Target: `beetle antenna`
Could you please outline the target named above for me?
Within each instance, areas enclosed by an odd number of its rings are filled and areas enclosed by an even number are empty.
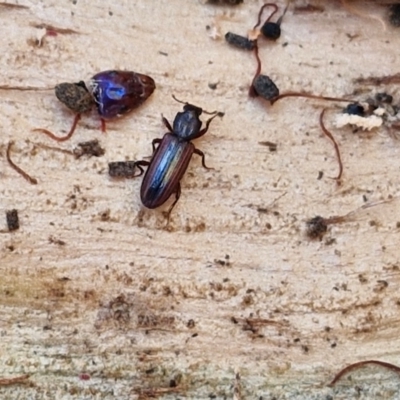
[[[194,105],[187,102],[182,101],[176,98],[176,97],[173,93],[172,95],[173,99],[178,102],[182,104],[183,104],[195,107],[201,110],[202,112],[203,113],[209,115],[216,115],[216,114],[221,117],[225,114],[222,112],[217,111],[209,112],[200,108],[200,107]]]
[[[222,112],[217,111],[209,112],[205,110],[202,110],[203,113],[209,115],[219,115],[221,117],[225,114]]]
[[[173,99],[178,102],[182,104],[188,105],[189,103],[182,101],[176,98],[176,97],[173,93],[172,95]]]

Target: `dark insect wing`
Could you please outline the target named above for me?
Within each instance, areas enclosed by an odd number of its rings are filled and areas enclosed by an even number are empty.
[[[194,145],[189,142],[181,142],[174,134],[166,133],[159,146],[155,152],[146,173],[141,186],[141,200],[144,206],[151,209],[159,207],[176,191],[180,181],[187,169],[194,150]]]
[[[96,102],[99,114],[102,118],[109,119],[117,117],[127,113],[141,105],[153,92],[155,88],[155,83],[153,79],[146,75],[129,71],[121,71],[112,70],[99,73],[93,76],[89,83],[89,87]]]

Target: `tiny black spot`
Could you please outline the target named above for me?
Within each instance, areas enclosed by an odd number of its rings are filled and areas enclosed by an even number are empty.
[[[350,115],[357,115],[362,117],[365,115],[365,111],[362,105],[361,105],[357,103],[352,103],[348,105],[347,105],[345,109],[343,109],[343,113],[346,113]]]

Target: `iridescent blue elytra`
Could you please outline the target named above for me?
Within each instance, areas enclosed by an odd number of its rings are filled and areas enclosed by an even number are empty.
[[[131,71],[124,71],[110,70],[101,72],[93,76],[89,83],[89,89],[96,103],[99,115],[105,119],[111,119],[125,114],[141,105],[153,92],[155,88],[155,81],[149,76]]]
[[[201,130],[202,124],[199,117],[204,110],[186,102],[182,112],[177,113],[172,126],[164,117],[163,122],[169,131],[162,138],[153,140],[153,155],[150,161],[137,161],[136,164],[140,171],[140,175],[144,172],[142,166],[148,166],[141,187],[140,193],[142,202],[145,207],[152,209],[160,206],[173,194],[175,194],[175,199],[168,212],[168,217],[179,199],[181,192],[181,187],[180,182],[187,169],[192,156],[194,153],[202,156],[202,164],[204,168],[209,169],[205,164],[205,155],[191,143],[191,140],[201,137],[206,133],[212,120],[217,116],[221,116],[224,114],[214,112],[212,117],[206,121],[205,127]],[[154,148],[158,143],[158,148]]]

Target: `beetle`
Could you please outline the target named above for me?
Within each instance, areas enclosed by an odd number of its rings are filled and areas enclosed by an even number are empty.
[[[93,76],[89,81],[87,85],[82,81],[75,83],[69,83],[65,82],[55,86],[55,93],[58,100],[75,113],[74,121],[68,134],[62,137],[58,137],[51,132],[45,129],[33,129],[37,132],[41,132],[58,141],[66,141],[72,136],[82,113],[88,112],[96,106],[97,110],[102,122],[102,130],[105,131],[105,121],[119,117],[129,112],[138,107],[148,99],[155,89],[155,81],[149,76],[131,71],[108,70],[99,73]]]
[[[183,111],[177,113],[172,126],[166,118],[162,117],[162,121],[168,130],[165,134],[162,139],[154,139],[152,143],[153,151],[152,157],[150,161],[142,160],[135,162],[135,166],[139,169],[140,173],[134,176],[141,176],[144,172],[143,167],[148,167],[141,185],[140,195],[142,204],[149,209],[157,208],[166,202],[172,194],[175,194],[175,199],[168,211],[168,220],[173,209],[180,197],[181,193],[181,186],[180,182],[186,171],[193,154],[201,155],[202,161],[202,166],[206,169],[212,169],[206,166],[204,153],[195,147],[191,141],[202,136],[208,131],[211,121],[218,116],[222,117],[224,114],[216,111],[211,113],[205,111],[201,108],[191,104],[182,102],[178,100],[173,96],[175,100],[184,104]],[[202,127],[202,122],[199,117],[203,112],[212,115],[205,123],[204,129]]]

